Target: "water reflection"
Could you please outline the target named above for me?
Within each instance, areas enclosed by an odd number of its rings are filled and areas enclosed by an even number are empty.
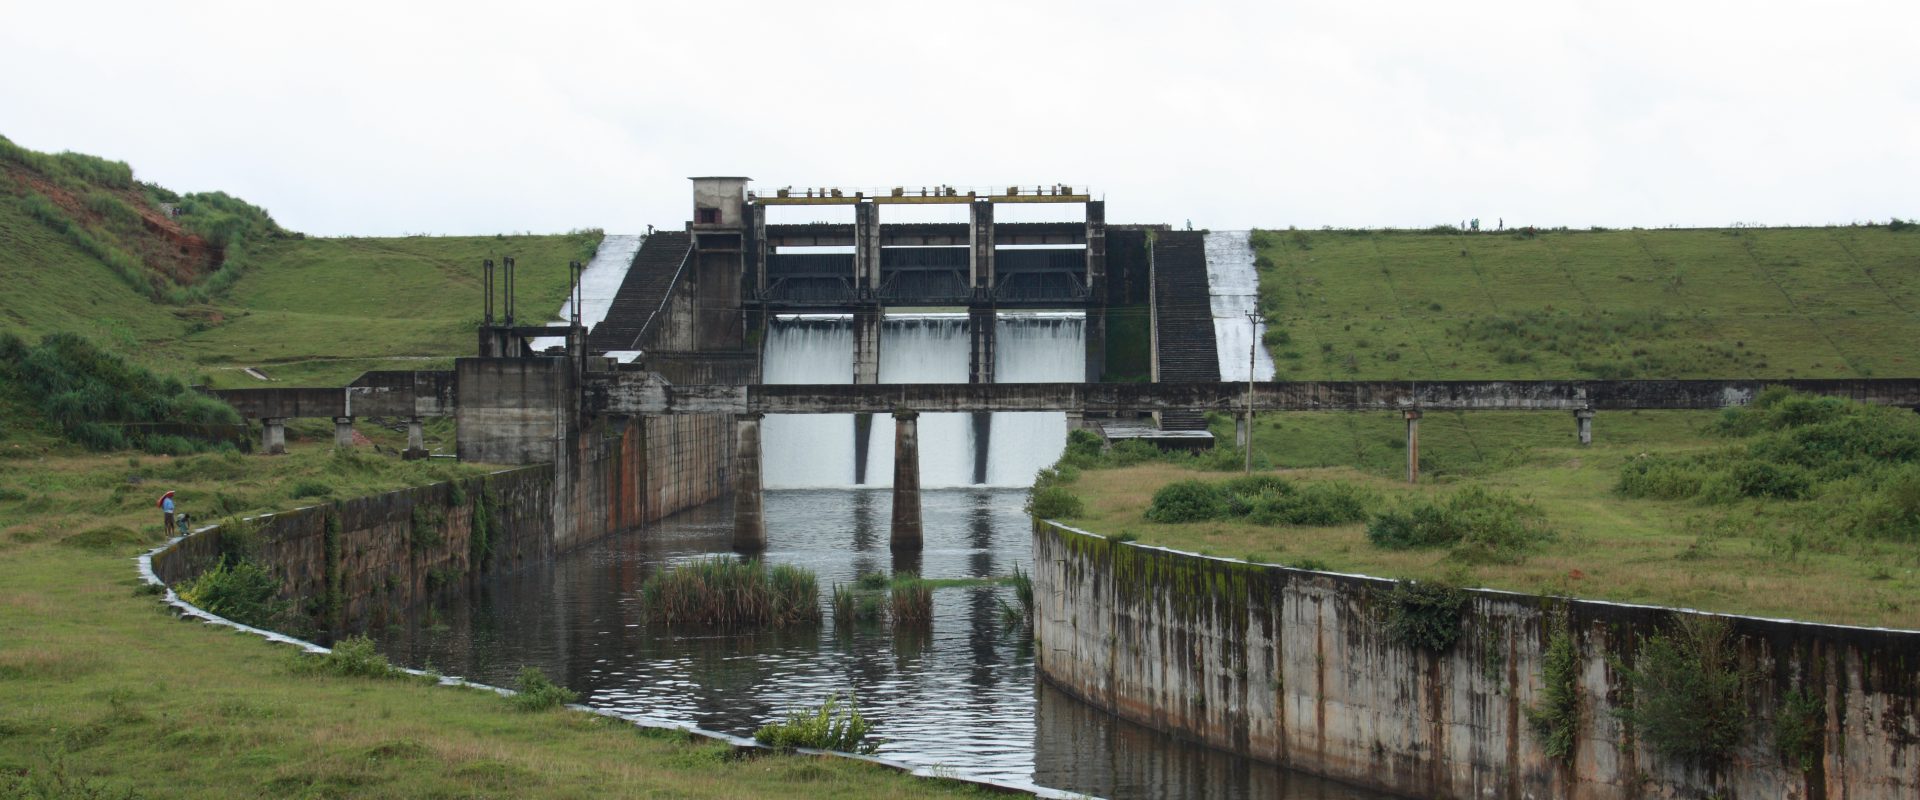
[[[535,570],[491,580],[470,598],[423,611],[375,636],[395,661],[509,686],[524,665],[534,665],[581,694],[588,704],[742,735],[834,692],[851,693],[884,739],[882,756],[963,774],[1105,796],[1254,796],[1351,800],[1372,795],[1327,792],[1263,767],[1126,725],[1055,691],[1036,689],[1031,642],[1025,628],[1005,626],[1000,603],[1013,601],[1011,590],[993,585],[935,589],[931,631],[903,631],[869,623],[836,628],[830,619],[818,630],[740,633],[671,631],[645,623],[637,589],[657,565],[731,552],[731,508],[723,501],[675,517],[648,531],[614,536]],[[820,575],[822,592],[867,572],[910,567],[931,578],[988,577],[1027,567],[1031,537],[1018,489],[933,490],[924,494],[925,550],[901,565],[888,550],[889,494],[883,490],[768,491],[769,562],[803,565]]]

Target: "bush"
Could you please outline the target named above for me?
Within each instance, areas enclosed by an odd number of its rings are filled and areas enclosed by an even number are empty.
[[[58,333],[46,335],[38,345],[30,346],[9,334],[0,335],[0,378],[18,384],[44,416],[60,426],[67,438],[91,449],[103,450],[145,445],[157,453],[180,454],[211,449],[216,445],[166,435],[150,437],[118,427],[130,423],[181,423],[193,425],[236,425],[241,419],[228,405],[189,389],[176,379],[162,377],[130,363],[73,333]]]
[[[1527,552],[1553,536],[1545,524],[1545,514],[1529,502],[1476,486],[1462,490],[1445,499],[1417,501],[1405,508],[1376,516],[1366,530],[1370,542],[1384,549],[1416,549],[1449,546],[1454,547],[1454,557],[1474,563],[1517,563]]]
[[[758,561],[743,561],[717,556],[672,566],[650,576],[641,587],[642,604],[651,618],[663,624],[712,627],[747,626],[782,627],[818,623],[821,616],[815,573],[786,563],[770,568]]]
[[[280,620],[290,604],[277,599],[281,581],[262,565],[250,559],[222,558],[215,566],[181,583],[177,590],[181,599],[208,612],[249,626],[270,627]]]
[[[1539,702],[1524,709],[1531,727],[1549,758],[1570,762],[1580,724],[1579,661],[1571,633],[1563,622],[1556,624],[1550,634],[1543,660],[1541,677],[1543,689]]]
[[[1210,520],[1225,516],[1227,512],[1227,495],[1217,485],[1197,480],[1186,480],[1167,484],[1157,491],[1144,515],[1147,520],[1162,523],[1178,523]]]
[[[308,673],[355,678],[401,678],[408,677],[407,673],[393,666],[386,657],[380,654],[371,640],[363,636],[348,636],[336,642],[328,653],[315,656],[300,658],[297,670]]]
[[[1031,491],[1026,509],[1029,515],[1042,519],[1056,519],[1078,517],[1085,513],[1084,502],[1070,490],[1060,486],[1048,486]]]
[[[1361,488],[1342,483],[1316,483],[1303,485],[1291,492],[1273,494],[1253,502],[1250,516],[1253,521],[1263,524],[1284,524],[1310,526],[1330,526],[1360,522],[1366,519],[1372,495]]]
[[[1720,618],[1688,614],[1670,633],[1641,638],[1633,665],[1618,665],[1632,693],[1631,702],[1614,711],[1634,732],[1638,739],[1663,756],[1698,762],[1717,762],[1732,754],[1746,736],[1747,712],[1743,696],[1746,679],[1735,661],[1729,625]]]
[[[1422,648],[1437,653],[1446,653],[1460,637],[1460,619],[1467,602],[1467,595],[1459,589],[1445,584],[1408,581],[1397,584],[1385,597],[1385,631],[1392,640],[1405,646]]]
[[[303,480],[295,483],[291,489],[290,496],[295,499],[325,497],[331,494],[333,490],[331,486],[322,482],[310,480]]]
[[[518,677],[517,693],[507,698],[517,710],[532,712],[544,711],[573,703],[578,700],[578,694],[554,683],[537,667],[525,666]]]
[[[873,727],[861,717],[856,705],[849,701],[843,711],[838,695],[830,695],[822,705],[812,711],[798,710],[791,712],[784,722],[766,724],[757,730],[753,736],[757,742],[775,748],[810,748],[870,755],[878,749],[879,741],[868,739]]]
[[[1791,465],[1781,465],[1760,461],[1746,461],[1735,464],[1728,473],[1733,489],[1745,497],[1793,500],[1803,498],[1809,493],[1812,483],[1805,470]]]
[[[1690,498],[1699,495],[1704,486],[1702,465],[1698,459],[1669,456],[1650,456],[1644,454],[1624,464],[1615,490],[1624,496],[1634,498],[1674,500]]]
[[[1778,752],[1791,765],[1803,772],[1811,772],[1818,762],[1822,751],[1826,717],[1824,702],[1820,694],[1811,688],[1786,694],[1774,720],[1773,737]]]

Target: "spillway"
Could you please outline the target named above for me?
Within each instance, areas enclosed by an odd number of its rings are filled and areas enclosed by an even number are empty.
[[[852,415],[769,415],[763,427],[764,479],[768,489],[846,487],[855,486],[855,423]],[[966,314],[891,314],[883,320],[880,333],[880,381],[884,383],[965,383],[968,379],[969,324]],[[1084,316],[1078,312],[1003,314],[996,319],[996,378],[1001,382],[1079,381],[1084,375]],[[769,322],[761,379],[767,383],[849,384],[852,379],[853,341],[851,317],[844,315],[782,315]],[[1024,487],[1031,483],[1035,472],[1057,460],[1066,440],[1064,413],[998,413],[984,431],[988,442],[985,486]],[[982,432],[969,414],[925,414],[919,421],[922,487],[949,488],[978,485],[975,467],[976,439]],[[890,487],[893,467],[893,422],[876,414],[869,433],[866,487]]]

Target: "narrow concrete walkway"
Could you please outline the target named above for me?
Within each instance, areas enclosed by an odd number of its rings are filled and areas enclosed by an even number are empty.
[[[581,306],[582,324],[590,329],[604,319],[645,237],[641,235],[620,235],[610,234],[603,237],[591,261],[585,266],[581,281]],[[563,337],[541,337],[534,340],[534,347],[538,349],[565,344]],[[554,321],[564,323],[571,319],[572,301],[570,297],[561,307]]]
[[[1258,309],[1258,278],[1254,264],[1255,257],[1250,241],[1250,231],[1217,231],[1206,234],[1204,244],[1220,377],[1222,381],[1248,381],[1249,348],[1259,341],[1265,330],[1264,322],[1256,324],[1249,321],[1245,315]],[[1253,380],[1270,381],[1276,373],[1271,355],[1263,345],[1255,353]]]

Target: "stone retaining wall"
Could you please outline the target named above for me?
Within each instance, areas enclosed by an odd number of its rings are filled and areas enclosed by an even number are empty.
[[[1258,759],[1368,787],[1417,797],[1564,798],[1920,798],[1920,633],[1726,616],[1745,683],[1748,722],[1743,744],[1721,764],[1696,764],[1664,758],[1632,739],[1615,712],[1628,688],[1619,669],[1649,637],[1670,635],[1685,611],[1480,590],[1468,591],[1459,640],[1443,655],[1397,642],[1386,632],[1386,597],[1396,582],[1219,559],[1106,539],[1053,523],[1036,522],[1034,536],[1035,638],[1043,678],[1122,717]],[[1542,662],[1553,626],[1563,624],[1575,640],[1580,709],[1573,754],[1565,762],[1547,756],[1525,713],[1542,696]],[[1773,725],[1789,693],[1803,690],[1823,701],[1822,729],[1808,770],[1779,753]]]

